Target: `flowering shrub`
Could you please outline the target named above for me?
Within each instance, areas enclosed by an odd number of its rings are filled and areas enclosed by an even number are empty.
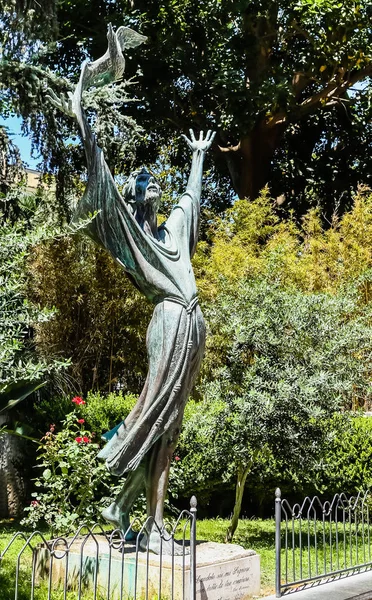
[[[81,397],[74,397],[71,402],[76,406],[67,416],[58,429],[53,423],[41,441],[38,451],[39,466],[43,470],[39,477],[34,482],[37,489],[33,494],[33,499],[29,507],[25,509],[27,516],[23,519],[22,524],[35,527],[43,520],[56,532],[63,533],[75,528],[82,523],[92,524],[101,520],[100,515],[102,509],[110,503],[110,498],[117,493],[115,488],[122,486],[122,481],[112,477],[108,472],[104,463],[98,462],[96,458],[100,445],[95,441],[95,434],[84,428],[85,422],[78,413],[79,407],[85,403]]]
[[[80,397],[77,396],[72,399],[72,403],[75,403],[77,405],[84,405],[86,404],[84,400]]]

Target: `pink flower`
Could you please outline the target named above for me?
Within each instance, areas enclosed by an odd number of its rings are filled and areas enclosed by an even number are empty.
[[[31,506],[37,506],[39,505],[39,501],[38,500],[34,500],[32,501],[31,502]]]
[[[77,423],[82,424],[86,423],[85,422],[85,420],[83,419],[79,419],[78,418]]]
[[[77,405],[84,405],[85,403],[85,402],[81,397],[77,396],[73,398],[72,401],[74,403]]]
[[[81,437],[77,437],[76,436],[75,441],[80,444],[81,443],[83,442],[83,438]]]
[[[180,461],[181,460],[179,456],[175,456],[174,460],[176,461]]]
[[[53,433],[55,429],[55,424],[51,424],[50,427],[50,432],[51,432]]]

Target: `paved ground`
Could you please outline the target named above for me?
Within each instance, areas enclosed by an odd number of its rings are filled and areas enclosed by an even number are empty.
[[[328,583],[317,585],[311,588],[298,592],[286,594],[282,597],[288,600],[372,600],[372,570],[365,573],[353,575]],[[270,596],[261,600],[274,600],[276,596]]]

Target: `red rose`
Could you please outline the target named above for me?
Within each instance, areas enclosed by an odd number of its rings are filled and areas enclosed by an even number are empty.
[[[75,440],[77,443],[81,443],[83,442],[83,438],[81,437],[76,437]]]
[[[84,405],[85,403],[85,402],[81,397],[77,396],[72,399],[72,402],[78,405]]]
[[[78,418],[77,423],[82,424],[86,423],[85,422],[85,420],[83,419],[79,419]]]
[[[181,460],[179,456],[175,456],[174,460],[176,461],[180,461]]]
[[[90,441],[90,439],[86,436],[85,435],[82,439],[84,443],[89,443]]]

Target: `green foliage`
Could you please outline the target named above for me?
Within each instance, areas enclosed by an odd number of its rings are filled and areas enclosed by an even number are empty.
[[[167,0],[154,5],[144,2],[124,3],[128,24],[137,26],[149,39],[139,58],[143,74],[139,86],[147,101],[137,114],[147,130],[154,131],[154,138],[147,148],[154,156],[159,146],[173,136],[176,129],[186,132],[189,127],[216,129],[218,133],[214,156],[216,185],[227,176],[239,197],[255,197],[268,180],[276,196],[284,194],[287,204],[302,211],[309,199],[304,193],[307,178],[311,178],[311,188],[331,211],[341,192],[350,200],[350,192],[358,182],[369,181],[368,169],[360,169],[361,164],[370,164],[365,149],[371,145],[369,76],[371,72],[371,55],[370,4],[365,0],[357,3],[332,1],[321,3],[314,0],[276,2],[204,2],[195,4],[187,0],[172,2]],[[173,164],[182,167],[186,157],[179,147],[174,153]],[[271,165],[277,159],[281,165],[272,172]],[[363,82],[361,91],[352,87],[359,81]],[[361,137],[365,146],[358,150]],[[355,163],[355,152],[361,162]],[[329,195],[321,197],[325,188]],[[328,185],[327,176],[335,188]],[[339,178],[345,187],[340,189]]]
[[[225,286],[225,280],[232,284],[243,278],[263,277],[284,287],[294,286],[305,292],[324,292],[337,293],[341,288],[358,279],[366,304],[371,298],[367,273],[372,267],[372,196],[370,190],[361,187],[353,199],[353,207],[340,218],[335,216],[330,226],[324,227],[318,209],[310,209],[299,223],[291,214],[287,219],[277,209],[265,188],[255,202],[241,200],[236,202],[223,218],[215,218],[210,225],[210,245],[200,244],[194,261],[194,265],[202,298],[207,302],[214,300]]]
[[[45,521],[55,532],[64,533],[76,529],[79,524],[85,523],[89,525],[101,520],[100,514],[102,509],[110,503],[109,495],[115,492],[113,481],[104,464],[97,461],[96,457],[99,447],[97,436],[87,429],[85,422],[81,417],[80,407],[84,401],[79,398],[75,398],[77,408],[67,415],[60,428],[53,424],[42,439],[38,456],[39,466],[42,472],[34,481],[37,491],[32,494],[34,498],[29,507],[24,510],[29,514],[23,519],[22,524],[36,528],[40,521]]]
[[[273,453],[277,461],[284,460],[288,468],[306,470],[321,452],[328,435],[333,433],[328,420],[340,407],[351,406],[358,398],[362,402],[368,400],[370,393],[369,379],[371,366],[369,360],[371,334],[370,315],[361,315],[359,311],[360,295],[354,292],[337,297],[327,294],[305,294],[294,289],[286,291],[270,282],[250,279],[219,295],[218,303],[205,308],[212,339],[216,336],[223,341],[220,359],[209,378],[201,382],[199,390],[204,402],[190,404],[186,416],[179,449],[180,456],[191,454],[188,461],[182,460],[191,470],[188,480],[202,483],[211,471],[215,478],[222,475],[228,481],[239,465],[258,464],[265,461],[265,452]],[[206,439],[213,440],[212,444],[205,444]]]
[[[113,428],[113,427],[126,418],[136,401],[137,397],[132,394],[112,393],[105,394],[98,392],[89,392],[86,396],[86,403],[80,406],[80,411],[81,415],[85,420],[86,428],[95,433],[97,439],[100,439],[102,434]],[[32,416],[32,421],[35,429],[42,435],[45,430],[49,428],[50,424],[61,422],[73,409],[70,396],[53,396],[50,389],[45,389],[33,403]]]
[[[135,395],[131,394],[122,395],[122,393],[111,393],[104,395],[98,392],[97,393],[89,392],[87,395],[86,404],[81,407],[81,412],[90,430],[95,432],[97,437],[108,431],[126,418],[135,405],[137,398]]]
[[[0,224],[0,283],[1,287],[0,310],[0,392],[11,392],[11,386],[40,383],[52,373],[65,367],[67,362],[56,359],[50,352],[47,357],[34,352],[34,343],[30,333],[30,328],[38,323],[47,322],[51,317],[54,311],[43,309],[26,299],[27,276],[25,267],[26,261],[34,246],[42,240],[53,235],[49,229],[40,227],[30,232],[25,222],[19,221],[13,225],[3,220]]]
[[[189,403],[177,452],[182,459],[175,476],[171,475],[174,496],[193,487],[207,501],[214,492],[230,488],[232,479],[237,476],[240,492],[249,473],[249,488],[258,488],[258,496],[272,486],[283,485],[301,492],[318,481],[318,489],[328,488],[324,455],[340,435],[343,440],[350,428],[346,414],[336,422],[331,417],[339,410],[370,405],[370,396],[372,320],[370,295],[372,258],[371,251],[371,194],[362,189],[355,198],[353,209],[325,230],[317,211],[309,211],[300,226],[293,218],[279,220],[276,210],[266,191],[254,202],[238,201],[225,217],[216,219],[210,228],[212,244],[199,247],[195,263],[208,328],[207,351],[196,396],[204,401]],[[313,464],[319,465],[314,475]]]
[[[99,248],[86,238],[74,236],[37,246],[29,263],[29,293],[33,301],[57,311],[56,318],[36,326],[36,338],[38,346],[44,353],[54,352],[71,358],[70,376],[75,387],[85,394],[90,390],[112,391],[118,384],[125,390],[139,391],[146,375],[146,361],[145,334],[152,308],[133,286],[122,269],[113,260],[104,249]]]
[[[371,54],[370,5],[368,1],[352,2],[305,0],[285,2],[218,2],[162,1],[156,4],[140,1],[134,4],[125,0],[118,4],[98,0],[88,5],[75,0],[61,3],[43,2],[31,10],[21,3],[5,4],[0,34],[2,53],[0,68],[3,87],[0,100],[3,112],[12,110],[23,116],[25,129],[32,132],[34,144],[58,179],[57,191],[60,196],[72,184],[71,175],[83,172],[82,149],[64,142],[77,132],[68,121],[55,115],[45,98],[45,85],[52,86],[57,94],[70,88],[75,81],[82,61],[88,56],[95,59],[103,55],[107,48],[106,29],[108,21],[118,26],[124,23],[148,35],[148,42],[134,58],[129,54],[127,62],[128,76],[135,75],[138,60],[142,71],[135,91],[140,101],[133,105],[126,85],[96,93],[91,103],[93,115],[99,112],[97,128],[115,171],[128,168],[133,156],[134,144],[144,140],[138,151],[138,162],[159,164],[159,155],[172,139],[171,168],[183,172],[187,154],[174,137],[191,126],[197,129],[215,128],[218,133],[210,176],[210,200],[215,196],[211,190],[230,188],[217,203],[229,204],[232,188],[241,197],[255,197],[268,180],[275,195],[302,214],[315,196],[325,205],[328,218],[337,202],[342,208],[350,202],[350,194],[358,182],[370,182],[371,109],[370,96]],[[132,121],[133,115],[150,136],[143,136]],[[61,208],[68,212],[66,193]]]
[[[74,50],[68,58],[61,56],[61,39],[66,37],[60,30],[67,23],[57,23],[65,3],[44,0],[30,9],[26,1],[4,2],[0,27],[0,80],[0,112],[5,117],[17,115],[23,119],[23,133],[28,134],[32,141],[32,148],[36,156],[40,156],[40,168],[54,176],[58,212],[62,220],[71,217],[71,197],[81,189],[80,177],[85,171],[85,159],[82,146],[70,142],[79,134],[76,123],[56,113],[46,91],[49,87],[58,95],[71,91],[79,76],[81,63],[88,57],[82,39],[76,40]],[[100,144],[109,160],[113,172],[124,167],[128,169],[132,166],[135,155],[135,145],[142,137],[142,131],[131,117],[118,110],[121,105],[134,101],[129,91],[131,81],[122,81],[100,90],[96,89],[85,94],[84,103]],[[9,139],[9,133],[3,125],[0,129],[1,164],[3,176],[0,191],[6,193],[11,183],[11,176],[22,171],[19,155]],[[107,51],[106,27],[102,26],[105,46],[100,55]],[[89,11],[96,16],[102,14],[101,5],[95,12],[91,5]],[[73,6],[75,23],[80,9]],[[77,62],[72,60],[74,54],[78,57]]]
[[[311,472],[309,477],[318,490],[324,495],[330,496],[339,491],[343,491],[347,494],[352,494],[359,490],[364,491],[372,486],[372,471],[371,467],[372,453],[372,422],[370,417],[354,415],[346,422],[342,421],[342,431],[332,439],[330,444],[326,448],[322,459]],[[339,429],[337,421],[334,426]],[[343,417],[338,416],[336,421]]]
[[[31,394],[41,388],[47,382],[40,383],[36,382],[30,383],[29,381],[25,382],[21,380],[16,383],[11,383],[7,385],[3,392],[0,393],[0,414],[6,412],[14,407],[25,399]]]

